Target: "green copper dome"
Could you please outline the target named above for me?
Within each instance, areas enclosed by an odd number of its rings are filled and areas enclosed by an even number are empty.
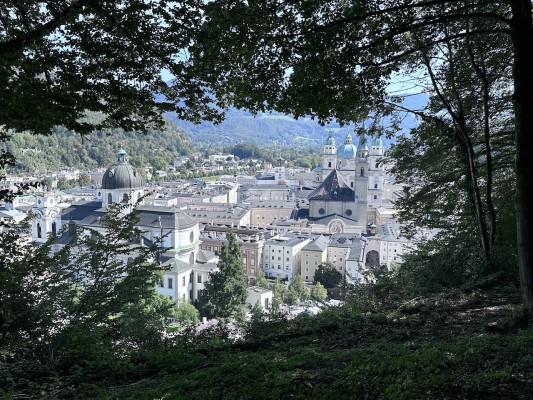
[[[117,162],[108,168],[104,174],[102,180],[102,189],[136,189],[144,187],[144,182],[139,172],[129,164],[127,154],[125,150],[121,149],[116,153]]]
[[[383,142],[381,138],[382,137],[376,137],[373,139],[372,146],[377,147],[383,147]]]
[[[328,137],[325,144],[328,145],[335,146],[336,144],[336,142],[332,135],[332,132],[330,131],[329,130]]]
[[[343,158],[352,158],[356,157],[357,149],[357,147],[353,144],[352,140],[352,136],[349,132],[345,137],[344,144],[339,147],[337,151],[337,156]]]

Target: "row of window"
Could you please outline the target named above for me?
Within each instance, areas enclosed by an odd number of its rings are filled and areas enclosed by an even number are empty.
[[[174,282],[173,278],[167,278],[167,288],[169,289],[173,289],[173,286]],[[182,278],[182,286],[186,286],[187,282],[186,283],[186,278],[184,275]],[[197,281],[198,283],[202,283],[202,275],[198,275],[197,277]],[[160,283],[160,287],[163,288],[165,288],[164,284],[164,280],[163,279]]]

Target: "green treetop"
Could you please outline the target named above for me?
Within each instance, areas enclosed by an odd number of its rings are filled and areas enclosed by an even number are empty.
[[[227,235],[228,242],[223,244],[219,254],[218,271],[213,272],[210,276],[209,281],[205,284],[205,288],[199,293],[198,306],[201,315],[212,318],[220,318],[227,319],[236,316],[241,310],[241,306],[246,302],[247,292],[246,280],[244,274],[244,267],[241,255],[241,247],[237,240],[235,235],[231,233]]]

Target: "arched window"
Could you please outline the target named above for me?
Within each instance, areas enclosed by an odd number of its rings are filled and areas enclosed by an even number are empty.
[[[126,194],[123,194],[122,202],[124,203],[128,203],[129,201],[129,195],[125,193]]]
[[[360,176],[363,177],[364,175],[364,168],[361,168],[360,172]]]
[[[55,237],[57,234],[57,229],[56,222],[53,222],[51,226],[52,232],[52,233]]]
[[[331,167],[331,162],[328,162],[328,167]]]
[[[108,204],[112,204],[112,194],[110,193],[108,193]]]
[[[37,236],[38,238],[42,238],[42,230],[41,223],[37,223]]]

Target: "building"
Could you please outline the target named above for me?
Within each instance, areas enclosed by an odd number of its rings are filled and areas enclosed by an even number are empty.
[[[247,208],[239,205],[222,203],[217,204],[211,203],[204,203],[200,204],[189,204],[186,208],[190,216],[202,224],[217,225],[222,225],[230,227],[234,227],[249,226],[251,222],[250,219],[250,210]]]
[[[312,238],[301,250],[301,274],[305,281],[314,281],[314,275],[319,266],[327,261],[327,254],[329,239],[327,236],[320,235]]]
[[[252,287],[248,287],[248,293],[245,305],[245,312],[250,312],[254,305],[258,304],[262,307],[265,312],[268,312],[272,304],[273,296],[272,290],[259,287],[255,286],[250,286]]]
[[[262,266],[265,275],[270,278],[276,278],[291,281],[294,275],[301,274],[301,255],[300,251],[310,241],[310,237],[306,235],[298,235],[289,233],[282,236],[277,236],[264,242]]]
[[[352,281],[358,281],[361,275],[364,270],[363,262],[364,252],[366,242],[359,237],[355,237],[352,235],[340,234],[336,234],[331,236],[327,251],[327,261],[335,267],[337,271],[344,275]]]
[[[226,234],[231,233],[236,235],[237,240],[241,246],[241,253],[246,276],[249,283],[254,282],[261,265],[265,237],[271,233],[250,229],[234,228],[228,227],[205,225],[200,237],[201,243],[200,247],[202,250],[216,253],[220,250],[222,245],[227,242]]]
[[[111,207],[120,206],[122,213],[130,213],[135,206],[138,218],[137,227],[141,232],[140,237],[131,238],[132,242],[143,245],[157,244],[163,251],[160,262],[165,272],[162,286],[158,288],[159,292],[174,299],[195,300],[210,272],[216,268],[216,258],[213,253],[205,252],[200,249],[200,238],[199,223],[182,210],[174,207],[161,207],[142,204],[144,193],[144,182],[138,171],[129,164],[125,150],[119,150],[116,155],[118,160],[107,169],[102,178],[102,185],[97,195],[98,200],[77,202],[63,210],[59,206],[55,195],[39,195],[33,209],[36,216],[32,221],[32,240],[38,243],[44,242],[48,235],[63,234],[57,246],[68,242],[69,237],[74,231],[70,229],[60,230],[63,225],[72,224],[88,231],[94,231],[105,233],[105,228],[102,224],[102,218],[105,217]]]
[[[268,201],[259,200],[261,201],[254,201],[250,202],[250,224],[257,227],[269,225],[290,219],[295,207],[294,203],[281,200],[276,201],[272,200],[271,201],[267,200]]]

